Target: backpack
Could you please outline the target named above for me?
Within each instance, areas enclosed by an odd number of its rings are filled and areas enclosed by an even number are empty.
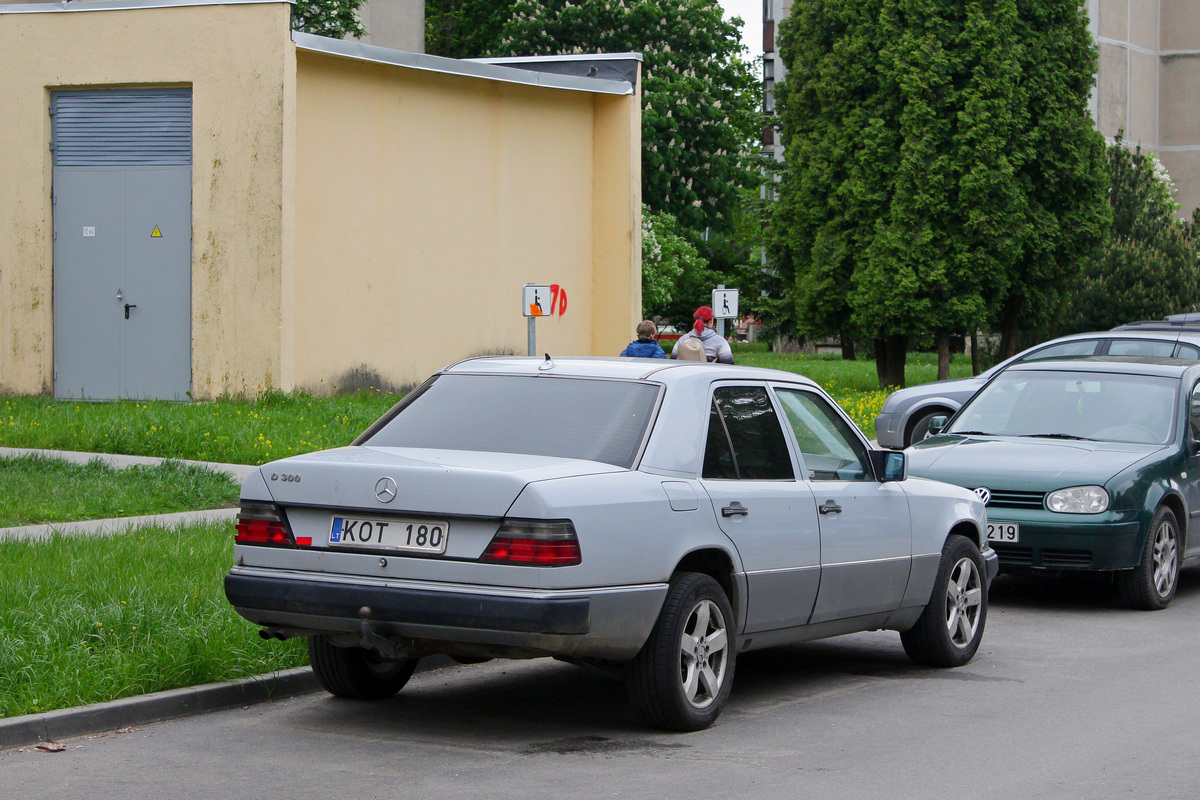
[[[705,362],[708,360],[706,351],[704,346],[700,340],[694,336],[681,339],[678,344],[678,348],[675,356],[677,360],[684,360]]]

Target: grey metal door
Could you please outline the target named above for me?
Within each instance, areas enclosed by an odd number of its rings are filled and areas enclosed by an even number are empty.
[[[54,118],[54,320],[55,396],[67,398],[110,399],[123,397],[177,399],[186,397],[191,387],[191,95],[189,89],[56,91],[51,105]]]

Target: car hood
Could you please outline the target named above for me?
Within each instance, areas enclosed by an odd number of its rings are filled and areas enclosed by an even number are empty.
[[[1132,465],[1162,450],[1164,446],[1065,440],[943,435],[928,439],[906,450],[909,474],[945,481],[972,488],[983,486],[1018,491],[1047,491],[1077,485],[1102,485]]]
[[[326,506],[384,512],[409,512],[499,517],[504,515],[525,486],[532,482],[583,475],[623,472],[623,468],[599,462],[541,456],[429,449],[353,446],[292,457],[264,465],[259,470],[274,500],[285,505]],[[377,497],[377,485],[389,477],[395,482],[395,498]]]

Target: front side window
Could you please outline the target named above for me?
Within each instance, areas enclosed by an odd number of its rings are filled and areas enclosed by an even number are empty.
[[[710,407],[709,426],[702,476],[711,479],[773,480],[793,480],[794,473],[783,432],[765,387],[743,386],[717,387]]]
[[[845,480],[858,481],[873,480],[865,447],[843,419],[823,398],[808,392],[778,389],[776,392],[796,438],[810,480]]]
[[[1200,441],[1200,383],[1193,387],[1190,397],[1189,404],[1189,430],[1191,437],[1194,441]]]
[[[1088,339],[1068,342],[1043,348],[1027,355],[1022,361],[1027,362],[1078,356],[1094,355],[1098,344],[1103,340]]]
[[[658,385],[626,381],[520,376],[475,375],[442,375],[366,440],[358,442],[365,445],[479,451],[585,459],[631,468],[650,424],[659,391]]]

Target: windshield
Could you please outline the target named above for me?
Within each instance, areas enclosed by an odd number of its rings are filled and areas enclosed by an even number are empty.
[[[1165,444],[1172,439],[1179,382],[1175,379],[1150,376],[1069,371],[1049,372],[1016,370],[1003,373],[971,400],[945,432],[1037,437],[1156,444]]]
[[[632,467],[650,422],[659,389],[656,385],[622,381],[518,376],[442,375],[361,444],[383,446],[447,449],[564,457],[598,461],[626,468]]]

